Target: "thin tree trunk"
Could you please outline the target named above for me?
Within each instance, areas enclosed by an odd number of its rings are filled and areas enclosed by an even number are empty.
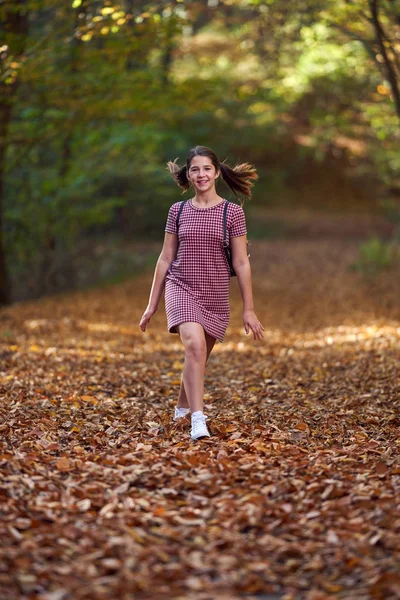
[[[57,253],[59,246],[59,241],[56,236],[53,229],[54,225],[53,218],[49,217],[48,230],[44,241],[43,254],[40,270],[41,287],[45,293],[56,291],[59,284],[56,277],[57,273]],[[85,2],[79,12],[74,10],[74,20],[72,26],[73,37],[70,43],[70,50],[69,63],[65,68],[65,72],[69,74],[71,78],[69,93],[72,99],[76,97],[78,89],[76,78],[79,70],[80,50],[82,46],[82,41],[74,35],[78,27],[82,13],[86,13],[87,5]],[[65,185],[67,176],[71,165],[72,155],[72,148],[73,134],[71,125],[63,140],[61,151],[61,159],[59,171],[59,175],[60,185]],[[73,273],[71,272],[68,279],[70,284],[73,286]]]
[[[15,99],[18,80],[16,76],[13,82],[7,82],[7,78],[1,68],[0,89],[0,305],[8,304],[11,298],[10,279],[7,271],[6,254],[4,245],[3,226],[5,178],[5,162],[8,143],[8,134],[12,113],[12,109]],[[11,59],[16,63],[25,50],[28,33],[28,13],[25,0],[6,0],[1,8],[0,19],[0,27],[4,32],[3,42],[8,48],[8,56],[3,57],[3,64],[8,64]]]
[[[208,5],[208,0],[199,0],[193,8],[193,14],[191,15],[192,35],[196,35],[199,31],[211,21],[215,13],[215,9],[211,9]],[[226,10],[226,6],[224,4],[223,9]]]
[[[174,22],[168,22],[166,26],[165,37],[165,43],[161,60],[161,71],[162,83],[165,88],[168,85],[169,81],[173,55],[174,45]]]
[[[130,49],[128,45],[125,63],[125,69],[127,72],[131,72],[140,67],[145,63],[147,56],[147,50],[141,50],[141,44],[136,45],[142,39],[145,34],[141,33],[139,29],[135,27],[135,23],[134,19],[130,19],[127,24],[127,26],[131,32],[132,37],[136,42],[135,47]],[[125,0],[122,6],[123,6],[126,13],[134,16],[139,14],[145,10],[145,4],[144,0]],[[142,47],[147,48],[146,43]]]
[[[9,102],[1,102],[0,105],[0,305],[4,305],[9,303],[11,294],[10,289],[10,282],[7,270],[6,259],[3,235],[3,211],[4,189],[4,173],[5,157],[7,141],[8,126],[11,116],[11,106]]]
[[[380,53],[383,58],[387,76],[390,85],[397,114],[400,120],[400,91],[396,71],[389,57],[384,43],[386,38],[385,33],[379,19],[379,9],[378,0],[369,0],[369,4],[371,13],[372,23],[374,27],[376,38]]]

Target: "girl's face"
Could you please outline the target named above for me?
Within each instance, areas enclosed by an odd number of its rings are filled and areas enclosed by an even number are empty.
[[[194,187],[196,191],[203,192],[211,190],[215,187],[215,182],[219,175],[219,171],[216,170],[210,158],[202,156],[195,156],[191,162],[188,173],[188,178]]]

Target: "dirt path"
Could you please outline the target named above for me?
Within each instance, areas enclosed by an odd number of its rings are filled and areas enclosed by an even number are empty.
[[[161,308],[144,336],[137,326],[149,292],[149,276],[125,284],[17,305],[0,312],[1,498],[3,514],[1,525],[0,599],[37,598],[41,600],[150,599],[215,599],[254,598],[290,600],[365,599],[391,600],[400,597],[400,516],[399,409],[400,272],[391,271],[370,282],[347,269],[356,256],[356,244],[349,239],[309,240],[254,242],[252,256],[257,313],[267,329],[264,343],[256,344],[243,333],[237,281],[232,282],[232,319],[224,344],[218,344],[210,360],[207,381],[206,408],[213,437],[197,443],[189,442],[189,422],[171,423],[182,364],[182,351],[178,338],[165,332],[165,316]]]

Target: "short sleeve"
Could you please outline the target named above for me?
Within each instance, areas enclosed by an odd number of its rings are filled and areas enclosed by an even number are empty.
[[[247,234],[245,215],[243,209],[237,205],[233,205],[234,209],[229,230],[230,236],[233,237],[245,235]]]
[[[175,204],[170,207],[167,219],[165,228],[165,232],[177,235],[176,218],[177,220],[177,204]]]

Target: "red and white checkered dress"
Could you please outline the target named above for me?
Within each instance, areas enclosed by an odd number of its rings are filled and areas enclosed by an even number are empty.
[[[169,333],[177,333],[176,326],[186,322],[199,322],[208,334],[222,342],[229,320],[229,294],[230,272],[223,248],[223,212],[225,200],[211,207],[203,208],[194,207],[190,200],[185,203],[181,213],[177,232],[176,223],[180,202],[171,206],[168,216],[165,231],[178,236],[179,244],[177,254],[167,273],[165,283],[165,300]],[[247,234],[244,211],[240,206],[230,202],[227,211],[227,230],[230,237]]]

